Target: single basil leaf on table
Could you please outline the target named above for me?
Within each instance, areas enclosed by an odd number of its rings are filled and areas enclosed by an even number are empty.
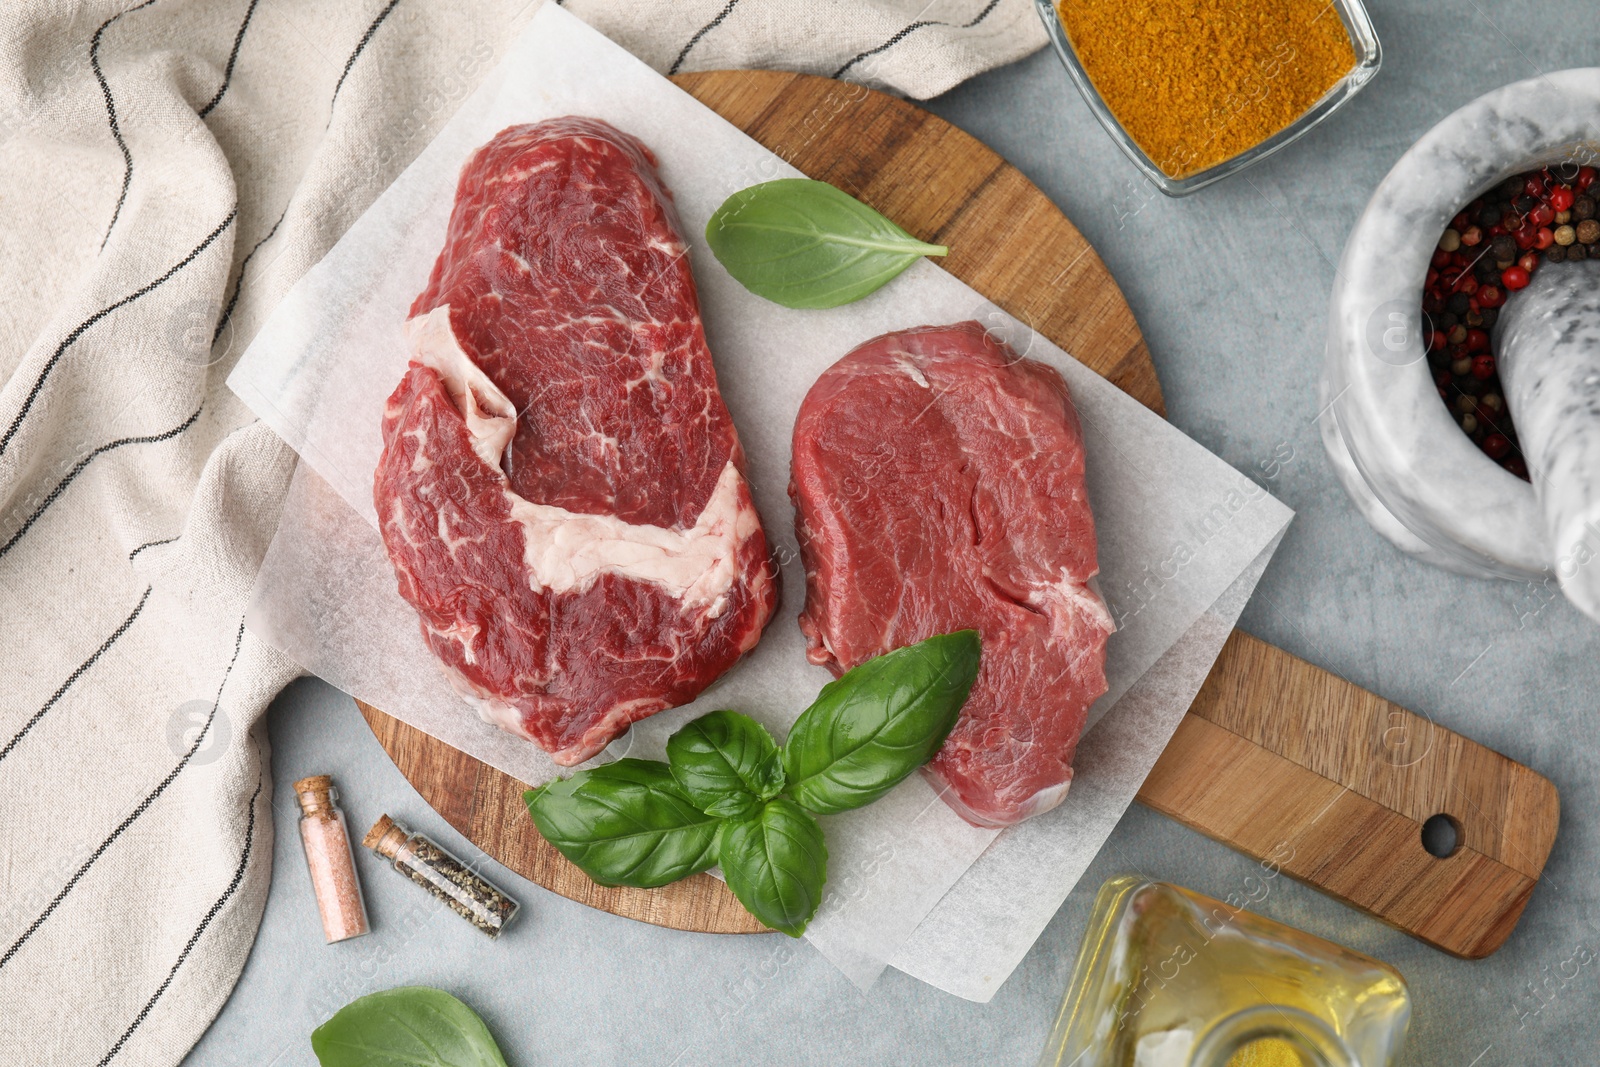
[[[765,925],[795,937],[801,936],[820,904],[826,876],[827,853],[822,830],[816,819],[794,802],[782,797],[766,802],[752,819],[725,822],[719,840],[719,860],[728,886],[748,911]]]
[[[784,786],[782,758],[778,745],[765,728],[748,715],[719,709],[692,721],[673,734],[667,742],[668,762],[675,780],[692,803],[708,814],[720,817],[744,818],[754,813],[764,801],[776,796]]]
[[[932,637],[864,662],[823,688],[815,701],[796,721],[783,747],[788,795],[808,810],[826,815],[860,807],[879,798],[937,753],[957,721],[979,670],[981,647],[978,631],[966,630]]]
[[[360,997],[342,1008],[311,1034],[312,1049],[322,1067],[508,1067],[499,1049],[480,1017],[459,999],[439,989],[418,986],[396,988]]]
[[[820,309],[843,305],[870,294],[925,255],[946,255],[946,247],[921,242],[878,212],[825,182],[791,177],[762,183],[734,193],[710,218],[705,235],[715,256],[736,280],[757,295],[791,308]]]
[[[680,789],[666,763],[627,758],[527,791],[523,797],[540,834],[599,885],[649,888],[661,886],[706,869],[716,861],[715,842],[718,820],[700,811]]]

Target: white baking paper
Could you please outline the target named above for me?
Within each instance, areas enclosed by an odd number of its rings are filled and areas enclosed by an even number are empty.
[[[758,649],[692,704],[639,723],[606,754],[659,757],[666,737],[686,720],[717,707],[744,709],[781,735],[830,675],[807,662],[795,619],[805,593],[786,492],[791,430],[801,399],[818,374],[852,347],[887,330],[976,318],[1000,332],[1023,354],[1055,365],[1068,381],[1085,428],[1090,494],[1100,539],[1101,588],[1120,626],[1108,645],[1109,692],[1093,710],[1076,783],[1059,811],[998,835],[966,825],[917,777],[869,808],[828,819],[830,893],[807,937],[854,981],[867,986],[890,961],[943,988],[982,1000],[1005,979],[1103,841],[1167,740],[1221,644],[1208,620],[1236,618],[1223,594],[1250,589],[1290,517],[1289,509],[1155,415],[928,261],[861,302],[825,312],[788,310],[753,297],[721,270],[702,241],[706,220],[729,194],[756,182],[797,172],[554,4],[544,6],[517,44],[415,162],[287,296],[241,359],[228,384],[305,459],[259,579],[247,620],[253,631],[335,685],[531,784],[546,781],[557,769],[537,747],[484,725],[450,690],[401,600],[376,531],[371,495],[383,401],[404,373],[408,357],[400,327],[442,244],[458,171],[472,150],[507,125],[576,113],[602,118],[644,139],[656,153],[683,219],[721,387],[745,445],[752,494],[782,569],[784,598]],[[968,900],[965,874],[1014,887],[1004,898],[1016,922]],[[1110,758],[1096,756],[1098,737],[1137,737]],[[1046,844],[1008,848],[1011,838]]]

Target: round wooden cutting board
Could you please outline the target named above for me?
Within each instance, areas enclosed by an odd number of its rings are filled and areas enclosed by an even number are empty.
[[[1553,785],[1528,768],[1237,630],[1137,797],[1141,802],[1330,894],[1445,951],[1470,958],[1489,954],[1508,937],[1541,874],[1555,837],[1559,806]],[[861,87],[803,74],[719,71],[677,77],[678,85],[804,173],[829,182],[881,211],[918,238],[950,247],[942,267],[1156,412],[1165,413],[1157,377],[1132,313],[1096,252],[1043,193],[982,143],[916,106]],[[763,931],[720,881],[702,873],[656,891],[598,887],[538,836],[524,808],[521,782],[363,703],[366,720],[400,770],[446,821],[497,860],[547,889],[608,912],[684,930],[731,933]],[[1459,830],[1459,847],[1441,859],[1422,847],[1422,823],[1442,814]]]
[[[1164,412],[1156,374],[1132,313],[1098,255],[1064,215],[1017,170],[971,136],[912,104],[860,86],[809,75],[753,71],[717,71],[676,77],[676,84],[803,172],[835,185],[879,210],[920,239],[950,246],[941,266],[1156,411]],[[598,887],[537,835],[522,803],[523,783],[363,703],[363,714],[404,775],[447,821],[495,859],[548,889],[603,910],[668,927],[711,932],[764,931],[718,879],[702,874],[654,891]]]

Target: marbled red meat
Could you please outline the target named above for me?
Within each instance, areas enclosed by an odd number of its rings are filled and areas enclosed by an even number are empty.
[[[800,619],[811,659],[838,674],[874,656],[937,634],[972,627],[982,632],[982,669],[957,726],[924,772],[958,813],[981,827],[1011,825],[1060,804],[1072,776],[1071,761],[1092,702],[1105,692],[1104,652],[1113,623],[1100,597],[1085,584],[1097,572],[1095,531],[1085,485],[1085,454],[1080,426],[1065,383],[1054,368],[1018,357],[975,322],[890,333],[860,345],[825,372],[806,395],[795,428],[790,490],[807,579],[806,605]]]
[[[565,766],[588,759],[636,720],[691,700],[755,644],[776,603],[775,569],[742,473],[743,453],[717,384],[680,226],[650,151],[636,139],[596,119],[566,118],[505,129],[473,155],[461,173],[446,243],[405,325],[413,361],[383,412],[384,450],[375,476],[374,501],[401,595],[417,610],[425,637],[458,691],[488,719],[537,743]]]

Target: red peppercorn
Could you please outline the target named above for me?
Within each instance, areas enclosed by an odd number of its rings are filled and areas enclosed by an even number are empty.
[[[1531,226],[1525,226],[1512,232],[1511,236],[1519,248],[1525,250],[1533,247],[1537,240],[1537,229]]]
[[[1472,328],[1467,331],[1465,344],[1470,351],[1479,352],[1486,351],[1489,346],[1489,335],[1484,329]]]
[[[1501,280],[1506,290],[1514,291],[1519,290],[1527,286],[1530,280],[1528,271],[1523,267],[1515,265],[1501,272]]]
[[[1432,289],[1435,285],[1439,276],[1438,271],[1430,266],[1425,276],[1424,289]]]
[[[1554,242],[1554,236],[1553,232],[1549,226],[1541,226],[1537,231],[1534,244],[1535,247],[1541,250],[1549,248]]]
[[[1436,372],[1435,377],[1436,386],[1440,388],[1442,396],[1444,388],[1448,386],[1452,380],[1450,371],[1446,368],[1441,368]]]
[[[1493,355],[1481,354],[1474,357],[1472,361],[1471,373],[1473,377],[1483,381],[1495,376],[1495,361]]]
[[[1574,185],[1578,192],[1586,192],[1600,174],[1594,166],[1585,166],[1580,168]]]
[[[1505,301],[1505,293],[1499,287],[1492,285],[1482,285],[1475,295],[1475,301],[1482,308],[1497,308],[1503,305]]]
[[[1471,225],[1461,232],[1461,243],[1467,247],[1474,247],[1481,243],[1483,239],[1483,232],[1479,226]]]
[[[1433,329],[1429,337],[1428,346],[1428,351],[1435,351],[1444,348],[1446,344],[1446,336],[1443,330]]]
[[[1530,275],[1534,273],[1540,265],[1542,259],[1535,253],[1530,251],[1519,258],[1516,264]]]
[[[1482,443],[1482,450],[1492,458],[1498,460],[1504,457],[1509,453],[1511,446],[1509,439],[1505,435],[1498,433],[1493,433],[1486,436]]]
[[[1466,228],[1470,224],[1468,216],[1466,211],[1462,211],[1455,216],[1450,223],[1450,227],[1460,232]]]
[[[1566,210],[1553,208],[1551,204],[1546,203],[1539,205],[1529,212],[1527,218],[1534,227],[1547,226],[1553,221],[1556,210]]]
[[[1451,261],[1451,254],[1441,249],[1436,248],[1433,253],[1431,259],[1432,265],[1436,268],[1442,269],[1449,265]]]
[[[1527,195],[1535,197],[1542,197],[1546,190],[1543,173],[1536,173],[1529,176],[1524,182],[1524,191]]]
[[[1504,461],[1502,465],[1505,469],[1514,475],[1525,480],[1529,477],[1528,469],[1522,457],[1518,456],[1514,456]]]
[[[1475,294],[1480,284],[1472,274],[1468,273],[1464,273],[1455,286],[1455,291],[1465,293],[1470,296]]]
[[[1570,210],[1574,200],[1574,192],[1566,186],[1558,186],[1550,190],[1548,197],[1548,207],[1555,212]]]

